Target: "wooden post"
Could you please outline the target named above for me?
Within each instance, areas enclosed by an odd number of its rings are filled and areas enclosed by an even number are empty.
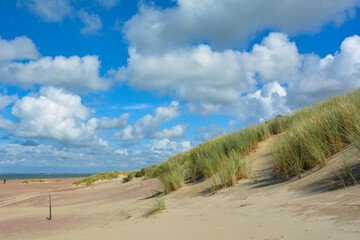
[[[47,217],[47,220],[51,220],[52,219],[51,210],[51,194],[49,194],[49,217]]]

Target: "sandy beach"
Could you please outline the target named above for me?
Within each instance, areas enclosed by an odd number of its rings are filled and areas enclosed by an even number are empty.
[[[335,170],[341,168],[342,159],[346,158],[355,170],[359,168],[360,154],[353,145],[333,157],[325,167],[311,170],[300,179],[296,177],[287,180],[274,176],[271,163],[271,145],[278,137],[273,137],[259,144],[258,148],[248,156],[253,168],[253,177],[239,182],[236,186],[223,189],[214,194],[210,189],[211,179],[196,183],[188,183],[182,188],[165,196],[166,211],[148,217],[144,215],[151,206],[153,201],[152,195],[161,188],[158,179],[143,180],[138,178],[122,184],[122,176],[115,180],[104,180],[87,187],[73,185],[74,179],[68,178],[58,182],[54,179],[47,179],[46,183],[21,184],[23,180],[10,180],[0,186],[0,239],[112,239],[116,238],[135,239],[360,239],[360,188],[354,185],[344,188],[334,174]],[[52,193],[52,221],[44,219],[49,216],[48,201],[48,193]]]

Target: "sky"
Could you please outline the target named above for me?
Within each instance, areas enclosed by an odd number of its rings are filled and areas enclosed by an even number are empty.
[[[286,114],[305,106],[309,106],[330,97],[352,91],[360,86],[360,0],[331,1],[327,0],[221,0],[132,0],[0,0],[0,173],[54,173],[95,172],[117,170],[132,170],[159,163],[180,152],[186,151],[209,139],[268,120],[279,114]]]

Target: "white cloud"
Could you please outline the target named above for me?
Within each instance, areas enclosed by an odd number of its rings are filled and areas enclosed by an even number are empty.
[[[130,56],[127,67],[128,81],[129,85],[133,87],[157,92],[161,94],[170,94],[174,93],[180,100],[216,102],[231,102],[238,97],[239,91],[243,92],[250,88],[250,86],[256,84],[253,78],[244,76],[244,71],[241,57],[238,52],[230,50],[219,52],[212,51],[210,47],[206,45],[200,45],[200,46],[182,50],[167,53],[163,55],[156,55],[148,56],[139,55],[134,49],[130,49]],[[235,82],[237,87],[234,89]]]
[[[110,119],[112,118],[103,117],[99,119],[95,118],[91,118],[86,125],[91,126],[95,129],[101,131],[101,130],[118,129],[125,128],[127,125],[127,121],[131,114],[125,113],[120,116],[121,117]]]
[[[334,22],[339,25],[349,18],[354,15],[354,8],[360,4],[358,0],[345,0],[339,1],[319,0],[310,2],[301,0],[292,0],[288,1],[278,0],[239,1],[227,0],[220,1],[214,0],[179,0],[174,8],[162,9],[141,4],[139,13],[126,23],[124,28],[125,36],[131,44],[141,54],[152,52],[162,53],[170,49],[187,46],[192,43],[199,43],[208,42],[217,49],[243,45],[257,33],[267,29],[275,29],[292,35],[300,33],[317,32],[327,23]]]
[[[121,0],[97,0],[98,3],[102,6],[106,8],[111,8],[117,5],[120,1]]]
[[[126,125],[127,113],[118,118],[112,119],[107,118],[95,119],[93,118],[87,122],[91,110],[82,104],[80,96],[67,93],[61,89],[57,89],[52,87],[42,87],[39,92],[38,96],[26,96],[21,99],[16,101],[11,111],[12,115],[17,118],[17,121],[10,130],[11,135],[18,137],[29,138],[34,138],[56,140],[62,143],[73,145],[92,145],[107,146],[108,143],[96,135],[98,131],[114,128],[122,127]]]
[[[262,89],[258,90],[254,93],[247,94],[246,99],[246,103],[249,109],[245,112],[249,115],[247,119],[256,118],[254,122],[262,122],[276,116],[277,114],[289,112],[290,110],[286,103],[286,95],[287,97],[286,89],[277,82],[272,82],[264,85]],[[246,119],[246,116],[242,117]]]
[[[165,138],[160,140],[156,139],[151,140],[150,144],[147,145],[152,152],[168,156],[172,156],[180,152],[184,152],[190,150],[191,148],[191,144],[189,141],[175,142]]]
[[[18,118],[17,126],[13,130],[13,135],[20,137],[45,138],[55,139],[62,142],[85,142],[94,141],[93,129],[88,129],[84,122],[88,117],[89,113],[89,109],[82,104],[79,96],[70,94],[58,89],[46,87],[48,88],[41,88],[38,97],[34,97],[26,96],[15,103],[12,109],[12,115]]]
[[[290,107],[294,108],[315,103],[328,97],[334,96],[336,94],[342,94],[360,87],[360,37],[357,35],[345,39],[340,46],[340,51],[332,55],[330,54],[324,58],[321,58],[314,54],[306,55],[302,56],[302,68],[298,75],[295,75],[288,85],[288,103]]]
[[[81,30],[82,33],[85,34],[98,34],[100,30],[101,30],[103,26],[100,18],[99,15],[92,13],[88,13],[83,9],[82,8],[79,12],[79,17],[82,22],[84,25],[84,26]]]
[[[116,132],[111,139],[115,141],[135,141],[140,142],[144,137],[149,138],[153,138],[154,132],[158,131],[158,127],[159,127],[161,123],[168,121],[175,118],[179,115],[179,103],[175,101],[172,101],[169,106],[165,107],[158,107],[155,111],[154,115],[148,114],[142,117],[135,122],[133,126],[129,125],[119,132]]]
[[[97,56],[83,56],[85,57],[72,56],[68,58],[62,56],[58,56],[54,58],[50,57],[43,57],[37,60],[31,61],[25,63],[19,62],[13,62],[2,64],[0,66],[0,81],[6,84],[19,85],[25,88],[29,88],[36,84],[47,85],[75,90],[82,92],[108,89],[112,84],[111,80],[99,77],[100,62]]]
[[[170,128],[164,129],[160,131],[155,132],[153,135],[154,138],[158,138],[159,140],[160,138],[175,139],[184,138],[187,132],[188,125],[177,125]]]
[[[12,129],[14,126],[13,122],[11,120],[4,118],[1,114],[0,117],[0,130],[5,130]]]
[[[10,120],[5,119],[0,116],[0,128],[10,130],[11,134],[17,137],[30,138],[48,139],[71,145],[92,145],[108,146],[107,142],[97,136],[98,132],[111,129],[120,129],[127,126],[127,121],[130,115],[126,112],[117,118],[109,118],[105,117],[99,118],[92,118],[88,120],[91,110],[82,104],[81,97],[64,91],[64,90],[51,87],[42,87],[39,92],[38,96],[26,96],[21,99],[16,101],[11,111],[12,115],[18,119],[14,125]]]
[[[299,56],[298,50],[294,42],[290,42],[286,34],[280,33],[270,33],[268,37],[265,37],[261,44],[255,44],[250,53],[243,52],[245,68],[247,73],[253,75],[257,73],[259,74],[259,81],[264,82],[277,81],[283,83],[289,81],[290,78],[297,74],[298,69],[301,65],[300,54]]]
[[[61,22],[64,17],[67,16],[71,15],[73,9],[70,5],[69,0],[21,0],[18,2],[18,6],[25,6],[31,11],[44,20],[48,22]]]
[[[140,54],[131,47],[126,72],[128,84],[133,87],[172,96],[177,99],[189,102],[187,106],[190,113],[200,113],[204,115],[217,114],[228,114],[243,119],[262,121],[302,106],[312,104],[331,96],[352,90],[360,86],[360,37],[356,35],[345,39],[341,45],[339,51],[322,59],[314,54],[299,54],[296,44],[290,41],[285,33],[271,33],[259,44],[255,44],[249,52],[232,50],[216,51],[205,45],[201,45],[190,48],[179,49],[161,54]],[[262,85],[262,89],[259,89],[258,85]]]
[[[137,53],[134,49],[130,49],[130,56],[127,69],[128,84],[134,87],[157,92],[161,94],[173,95],[180,100],[190,101],[189,108],[191,113],[200,112],[205,115],[221,112],[223,107],[240,100],[242,94],[257,90],[257,84],[272,81],[286,82],[296,73],[301,64],[300,56],[294,43],[290,42],[285,34],[277,33],[272,33],[263,40],[261,44],[256,44],[250,52],[242,52],[229,49],[221,52],[215,51],[206,45],[201,45],[187,49],[182,49],[160,55],[142,55]]]
[[[5,40],[0,38],[0,62],[3,61],[22,60],[27,59],[25,60],[32,59],[37,59],[40,55],[33,41],[25,36],[20,36],[22,37],[17,37],[11,40]]]
[[[17,95],[13,95],[9,96],[10,95],[4,95],[0,94],[0,110],[3,110],[4,108],[12,103],[13,103],[18,100],[18,99]]]

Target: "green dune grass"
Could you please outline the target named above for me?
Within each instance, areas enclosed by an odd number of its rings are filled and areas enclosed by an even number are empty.
[[[187,152],[178,154],[157,165],[153,165],[131,172],[124,172],[127,176],[123,182],[130,181],[134,177],[159,178],[162,183],[165,194],[174,191],[183,186],[186,181],[196,182],[201,179],[208,179],[218,173],[222,187],[232,186],[241,179],[248,177],[251,172],[251,164],[246,160],[245,156],[256,148],[258,143],[273,135],[282,133],[278,141],[272,146],[273,167],[281,174],[287,176],[296,175],[300,177],[305,170],[318,166],[326,165],[326,159],[342,150],[346,146],[353,143],[360,147],[360,88],[353,92],[343,96],[337,96],[310,107],[306,107],[285,116],[279,115],[269,121],[212,139],[200,144]],[[117,177],[115,173],[98,173],[74,184],[79,184],[84,182],[88,185],[97,180]]]
[[[31,180],[25,180],[22,182],[23,184],[34,183],[45,183],[46,181],[46,179],[39,179],[35,180],[37,179],[33,179]]]
[[[207,179],[218,173],[223,187],[231,186],[240,179],[247,177],[251,170],[250,164],[243,158],[250,152],[256,148],[257,144],[272,135],[283,133],[280,138],[274,145],[272,150],[274,167],[279,173],[287,176],[295,174],[301,177],[302,172],[316,166],[322,166],[326,164],[326,159],[340,151],[349,144],[359,142],[360,137],[360,89],[346,95],[335,97],[313,106],[304,108],[284,116],[280,115],[264,123],[246,128],[242,130],[221,136],[203,143],[185,153],[181,153],[158,165],[154,165],[141,169],[148,178],[157,177],[163,182],[165,194],[180,188],[187,179],[195,182],[199,179]]]
[[[276,143],[273,148],[273,157],[274,167],[281,173],[287,175],[295,174],[301,177],[302,172],[315,166],[322,166],[326,164],[326,159],[342,150],[346,146],[356,141],[360,133],[360,90],[358,89],[352,93],[342,96],[335,97],[309,108],[302,109],[295,113],[296,117],[289,126],[287,130]]]
[[[118,178],[118,175],[122,173],[118,171],[114,171],[112,172],[103,172],[95,174],[81,180],[74,182],[75,185],[78,185],[83,183],[87,185],[88,186],[94,183],[95,181],[107,179],[111,179]]]

